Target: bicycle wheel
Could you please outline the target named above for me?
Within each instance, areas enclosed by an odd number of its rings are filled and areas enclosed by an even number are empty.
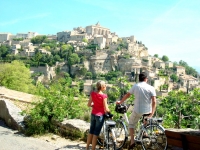
[[[153,125],[148,125],[142,132],[141,141],[143,149],[148,150],[166,150],[167,146],[167,139],[165,133],[165,132],[162,128],[162,127],[156,124],[151,124]]]
[[[101,131],[97,140],[97,142],[100,146],[105,147],[106,143],[105,138],[105,133],[106,135],[105,130],[105,122],[101,130]]]
[[[114,133],[115,135],[115,131],[112,132],[111,130],[115,129],[113,128],[114,129],[110,129],[108,130],[108,134],[107,138],[108,136],[107,143],[109,145],[105,146],[109,149],[107,150],[118,150],[117,145],[116,147],[116,142],[115,142],[113,137],[114,137],[116,136],[112,134]]]
[[[126,126],[122,121],[118,121],[117,120],[116,125],[114,129],[115,134],[116,138],[116,147],[117,149],[121,149],[125,144],[128,138],[128,134]]]

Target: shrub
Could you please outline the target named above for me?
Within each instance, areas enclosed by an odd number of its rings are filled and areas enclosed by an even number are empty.
[[[70,85],[67,83],[63,83],[63,79],[61,82],[59,79],[59,81],[50,85],[48,89],[43,86],[43,85],[39,84],[38,87],[38,95],[40,96],[38,101],[34,103],[34,107],[32,109],[28,110],[25,111],[27,115],[29,118],[26,123],[27,127],[26,134],[29,135],[39,134],[43,134],[47,132],[55,132],[55,129],[51,121],[54,120],[61,121],[65,118],[69,119],[78,118],[83,118],[83,114],[89,109],[86,104],[86,101],[83,101],[83,97],[81,95],[76,93],[80,91],[79,90],[75,88],[70,88]],[[79,96],[75,99],[74,97],[75,95]]]

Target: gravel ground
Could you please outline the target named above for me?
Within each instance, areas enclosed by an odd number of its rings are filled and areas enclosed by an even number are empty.
[[[81,141],[73,141],[54,135],[51,134],[40,137],[26,137],[22,134],[18,133],[18,131],[10,129],[6,126],[2,120],[0,120],[0,149],[3,150],[78,150],[85,149],[85,142]]]

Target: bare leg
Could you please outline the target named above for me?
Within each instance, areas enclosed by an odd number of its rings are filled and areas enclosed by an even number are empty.
[[[92,143],[92,150],[95,150],[96,148],[97,140],[98,136],[94,135],[93,134]]]
[[[89,150],[89,145],[92,144],[93,134],[88,134],[87,141],[86,150]]]
[[[134,142],[134,128],[129,128],[130,135],[131,139],[131,143],[130,144],[131,146]]]

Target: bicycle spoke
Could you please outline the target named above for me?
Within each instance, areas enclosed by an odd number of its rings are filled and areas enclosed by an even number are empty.
[[[116,127],[114,128],[116,139],[116,147],[118,148],[122,148],[124,145],[128,136],[125,128],[126,128],[124,124],[121,122],[117,122]]]
[[[146,127],[144,131],[143,129],[142,138],[142,144],[144,148],[144,149],[151,150],[165,150],[167,146],[167,140],[165,134],[165,133],[160,126],[156,125],[150,125]]]

